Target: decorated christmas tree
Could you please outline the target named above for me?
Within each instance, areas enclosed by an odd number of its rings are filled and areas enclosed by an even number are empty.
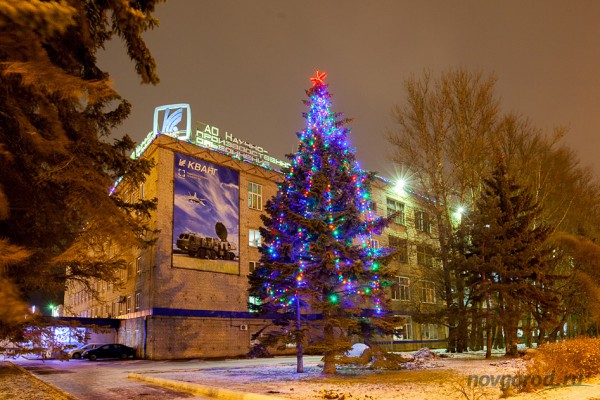
[[[302,343],[307,342],[312,350],[324,353],[324,373],[336,373],[336,357],[351,348],[351,335],[369,336],[379,332],[386,325],[380,317],[384,315],[385,304],[384,287],[390,279],[385,265],[389,257],[388,250],[373,246],[372,235],[381,233],[388,220],[375,216],[369,192],[374,175],[361,169],[355,158],[355,151],[349,145],[347,137],[349,130],[346,125],[349,121],[331,110],[331,97],[324,79],[327,75],[317,71],[305,102],[309,112],[305,113],[306,127],[299,135],[298,153],[289,156],[292,165],[283,171],[284,178],[275,197],[267,202],[261,232],[265,244],[261,248],[261,266],[250,277],[250,295],[258,298],[260,305],[255,307],[262,312],[277,313],[276,321],[288,342],[296,344],[298,352],[298,372],[302,372]]]

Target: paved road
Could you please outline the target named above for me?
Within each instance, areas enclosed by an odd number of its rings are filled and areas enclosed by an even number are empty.
[[[115,400],[128,399],[133,400],[148,399],[157,400],[208,399],[150,385],[126,378],[129,372],[135,372],[142,373],[147,372],[185,371],[214,368],[285,364],[290,365],[295,365],[295,358],[289,357],[268,359],[207,361],[194,360],[190,361],[102,360],[91,362],[87,360],[73,360],[67,361],[49,360],[45,361],[18,359],[14,362],[33,373],[41,379],[82,400]],[[322,357],[305,357],[305,362],[316,362]]]

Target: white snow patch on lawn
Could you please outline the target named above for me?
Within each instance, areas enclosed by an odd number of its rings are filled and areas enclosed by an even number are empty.
[[[525,362],[521,359],[503,359],[498,352],[492,360],[484,360],[484,353],[466,353],[462,354],[448,354],[443,358],[437,358],[433,360],[415,360],[410,370],[390,371],[377,371],[346,367],[338,367],[339,375],[332,377],[326,377],[321,374],[321,367],[318,361],[305,361],[305,373],[301,374],[296,373],[296,363],[283,363],[279,365],[180,371],[161,373],[150,372],[142,374],[247,392],[266,394],[300,400],[327,399],[350,400],[399,400],[472,399],[497,399],[502,393],[499,386],[467,386],[467,379],[471,375],[494,377],[523,373]],[[521,400],[528,399],[563,400],[600,399],[600,378],[584,381],[582,386],[550,387],[534,393],[517,394],[509,399]],[[403,353],[407,358],[412,357],[415,353]]]

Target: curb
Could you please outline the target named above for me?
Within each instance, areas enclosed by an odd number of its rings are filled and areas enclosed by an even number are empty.
[[[252,393],[241,392],[193,383],[142,375],[137,373],[129,373],[127,378],[143,381],[160,386],[176,389],[195,394],[223,399],[234,400],[289,400],[289,398],[276,397],[272,396]]]
[[[25,369],[20,366],[9,361],[6,361],[8,365],[31,377],[50,389],[51,390],[61,395],[66,399],[71,400],[79,400],[78,398],[51,384],[41,379],[31,372]]]

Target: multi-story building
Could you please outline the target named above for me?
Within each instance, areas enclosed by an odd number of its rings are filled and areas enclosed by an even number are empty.
[[[259,258],[261,215],[265,202],[275,194],[281,175],[266,164],[282,164],[260,148],[227,136],[227,144],[209,127],[199,131],[195,144],[166,135],[153,134],[145,143],[142,156],[153,160],[155,165],[145,183],[139,188],[118,187],[116,195],[158,199],[158,207],[151,220],[151,228],[159,231],[156,243],[145,249],[127,249],[128,267],[120,272],[120,285],[110,285],[103,282],[90,282],[99,296],[94,296],[80,284],[70,284],[64,298],[66,315],[95,318],[112,318],[120,321],[115,340],[138,349],[138,356],[153,359],[237,356],[246,354],[250,347],[251,335],[270,322],[252,315],[248,310],[247,276],[257,266]],[[397,284],[391,288],[392,309],[399,317],[400,334],[389,338],[390,349],[399,350],[413,350],[423,346],[440,347],[446,334],[443,326],[414,323],[411,315],[414,310],[432,307],[439,303],[434,282],[423,272],[435,267],[435,248],[431,222],[426,213],[417,206],[419,198],[407,191],[399,191],[389,182],[378,179],[371,194],[380,215],[399,214],[381,236],[375,238],[379,245],[397,248],[399,252],[392,264],[397,270]],[[227,154],[243,148],[246,160]]]
[[[437,228],[433,219],[426,210],[427,200],[400,184],[380,179],[373,184],[371,196],[375,203],[377,215],[386,216],[396,215],[386,229],[376,239],[379,246],[396,249],[396,254],[390,264],[396,275],[396,282],[390,289],[390,310],[398,317],[399,329],[397,334],[378,342],[393,351],[411,351],[425,346],[433,348],[446,347],[447,330],[445,326],[422,317],[438,310],[443,304],[440,294],[442,289],[439,280],[441,266],[437,258]],[[416,323],[417,315],[421,316],[420,320],[428,320],[428,323]]]

